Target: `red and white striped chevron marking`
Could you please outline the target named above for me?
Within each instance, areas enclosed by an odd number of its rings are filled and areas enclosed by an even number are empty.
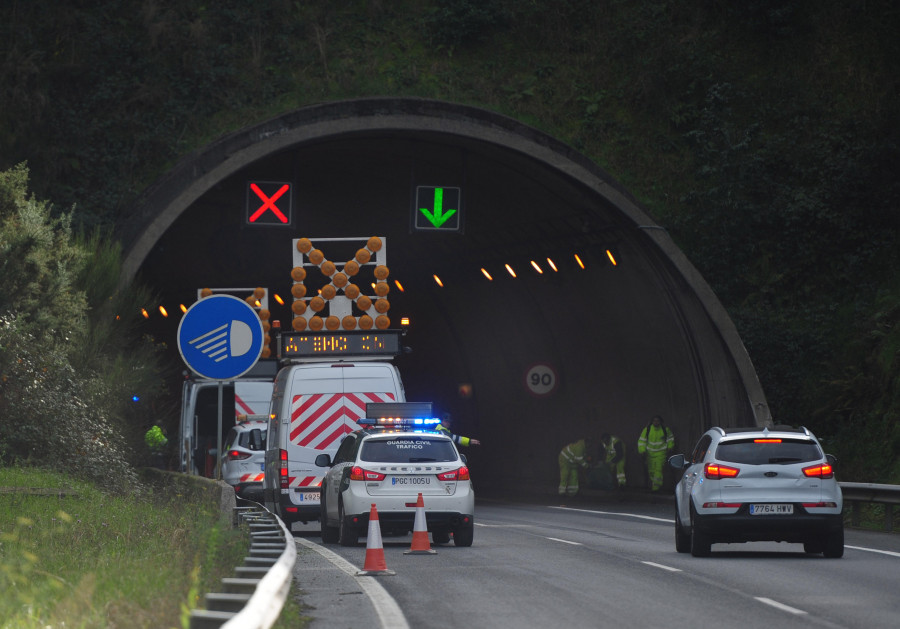
[[[254,410],[248,405],[247,405],[239,395],[235,394],[234,396],[235,402],[235,414],[236,418],[242,414],[250,415],[255,414]]]
[[[260,482],[260,483],[264,481],[264,473],[256,473],[254,474],[245,474],[240,477],[240,483],[251,482]]]
[[[394,393],[384,393],[345,393],[298,395],[293,398],[291,408],[290,441],[296,445],[313,448],[317,450],[325,450],[336,446],[344,435],[359,428],[357,420],[364,417],[367,403],[394,402]]]

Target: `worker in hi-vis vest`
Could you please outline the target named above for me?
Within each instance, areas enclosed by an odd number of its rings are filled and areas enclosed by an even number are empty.
[[[617,487],[624,488],[626,484],[625,467],[626,460],[624,442],[616,436],[608,433],[603,433],[600,438],[601,446],[605,452],[605,462],[610,472],[616,479]]]
[[[674,449],[674,436],[672,432],[664,423],[660,415],[653,417],[650,423],[642,431],[638,441],[638,452],[644,458],[649,478],[651,491],[658,492],[662,488],[663,480],[663,470],[668,453]]]
[[[567,445],[561,450],[558,457],[560,474],[560,482],[558,490],[559,495],[565,495],[572,498],[579,492],[579,476],[581,471],[590,467],[591,458],[590,449],[593,444],[593,439],[588,437]]]
[[[449,413],[445,413],[440,424],[435,427],[436,431],[447,436],[455,443],[462,446],[477,446],[481,444],[479,440],[455,434],[450,431],[448,427],[451,421]]]

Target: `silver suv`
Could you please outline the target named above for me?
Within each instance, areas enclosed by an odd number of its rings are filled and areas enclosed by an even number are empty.
[[[222,475],[225,482],[234,487],[235,492],[239,497],[259,502],[262,502],[265,464],[265,444],[268,424],[264,421],[249,420],[239,423],[230,429],[225,441],[222,462]]]
[[[825,557],[838,558],[843,555],[844,543],[841,490],[834,476],[835,457],[824,453],[817,438],[806,428],[776,426],[771,428],[712,428],[701,437],[690,456],[676,454],[669,458],[669,466],[685,472],[675,488],[676,507],[675,528],[676,551],[699,557],[709,555],[712,543],[767,541],[802,543],[806,553],[824,553]]]

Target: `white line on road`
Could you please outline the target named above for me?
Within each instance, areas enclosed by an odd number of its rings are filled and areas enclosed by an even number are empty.
[[[567,544],[580,546],[584,544],[576,542],[571,541],[553,537],[546,537],[546,539],[553,541],[555,541]]]
[[[322,546],[301,538],[294,538],[297,542],[319,553],[339,569],[355,578],[359,586],[370,600],[381,622],[382,629],[410,629],[405,616],[396,601],[386,591],[380,583],[373,576],[357,576],[358,569],[337,554]]]
[[[753,597],[757,600],[763,603],[783,611],[796,615],[804,615],[808,613],[806,611],[795,608],[765,597]]]
[[[551,506],[550,508],[555,509],[573,511],[603,515],[607,515],[627,517],[670,523],[674,523],[673,519],[662,518],[637,514],[599,511],[586,509],[581,509],[559,506]]]
[[[900,553],[896,552],[855,546],[845,545],[845,547],[850,549],[876,553],[883,554],[895,557],[900,557]]]
[[[642,561],[644,564],[672,572],[679,572],[682,570],[669,566],[665,565],[647,561]]]

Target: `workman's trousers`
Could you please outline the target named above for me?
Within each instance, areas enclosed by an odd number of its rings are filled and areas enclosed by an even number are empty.
[[[650,487],[651,491],[658,491],[662,488],[663,482],[663,470],[666,460],[666,451],[654,453],[648,452],[646,455],[646,461],[648,473],[650,481]]]
[[[621,460],[615,463],[611,462],[607,464],[611,473],[616,479],[618,487],[625,487],[626,483],[625,470],[625,460],[624,456]]]
[[[575,496],[579,490],[579,473],[581,468],[578,464],[570,462],[560,455],[559,461],[560,477],[560,482],[558,490],[559,495],[565,495],[571,497]]]

